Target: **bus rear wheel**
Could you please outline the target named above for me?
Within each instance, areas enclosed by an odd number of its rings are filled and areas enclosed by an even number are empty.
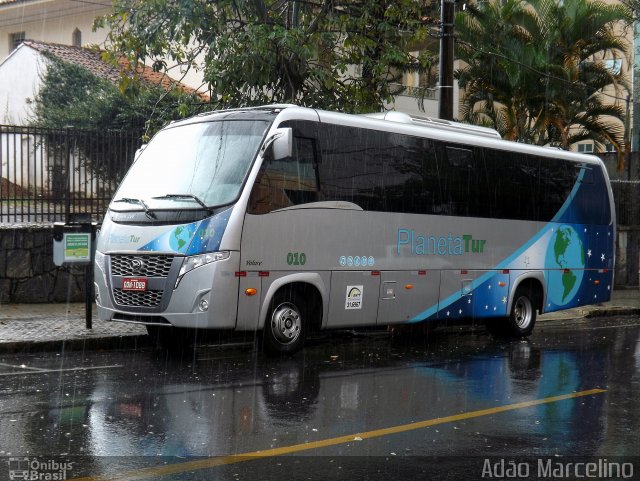
[[[521,286],[516,289],[513,301],[511,311],[508,317],[504,318],[488,319],[486,323],[487,330],[493,335],[520,338],[522,338],[530,335],[535,325],[536,319],[536,298],[535,291],[531,288],[527,286]]]
[[[507,319],[507,326],[508,333],[512,336],[520,338],[530,335],[534,327],[536,319],[536,308],[534,292],[529,287],[522,286],[517,288],[514,298],[510,315]]]
[[[265,351],[270,354],[293,354],[303,347],[306,335],[306,326],[307,322],[306,315],[302,307],[304,305],[299,297],[293,292],[276,294],[272,302],[265,324],[263,331],[263,343]]]

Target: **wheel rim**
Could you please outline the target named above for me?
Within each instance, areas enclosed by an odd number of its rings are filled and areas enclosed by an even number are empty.
[[[302,330],[302,317],[296,306],[290,303],[282,303],[273,312],[271,320],[271,331],[275,339],[281,343],[286,344],[290,344],[296,341],[300,335]]]
[[[517,326],[521,329],[526,329],[530,324],[532,320],[533,316],[533,307],[531,302],[529,298],[523,296],[518,298],[514,306],[514,319]]]

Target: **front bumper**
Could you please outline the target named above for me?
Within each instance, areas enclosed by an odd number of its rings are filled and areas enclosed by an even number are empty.
[[[123,295],[121,288],[123,279],[128,273],[119,272],[112,258],[121,254],[104,254],[96,252],[95,274],[94,279],[98,317],[103,320],[140,323],[154,325],[171,325],[176,327],[218,329],[235,329],[237,313],[238,279],[235,275],[239,262],[239,253],[232,251],[229,258],[201,266],[184,275],[177,286],[175,286],[184,256],[172,256],[170,267],[161,273],[153,272],[154,276],[147,278],[148,289],[145,293],[127,292]],[[144,262],[159,254],[137,254],[133,255]],[[205,304],[209,307],[202,309]]]

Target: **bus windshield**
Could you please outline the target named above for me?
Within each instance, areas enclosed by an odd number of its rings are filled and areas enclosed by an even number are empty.
[[[257,152],[269,124],[265,121],[229,120],[197,123],[168,128],[159,132],[151,141],[131,167],[114,198],[111,210],[172,209],[215,207],[231,203],[238,197],[246,174]]]

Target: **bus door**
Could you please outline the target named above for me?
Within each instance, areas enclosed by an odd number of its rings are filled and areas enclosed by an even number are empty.
[[[378,302],[381,276],[375,271],[333,271],[331,277],[331,289],[328,322],[328,327],[354,327],[375,324],[378,310]]]
[[[438,303],[440,276],[438,271],[415,270],[417,271],[385,271],[381,272],[380,297],[377,322],[379,325],[401,323],[406,322]]]

